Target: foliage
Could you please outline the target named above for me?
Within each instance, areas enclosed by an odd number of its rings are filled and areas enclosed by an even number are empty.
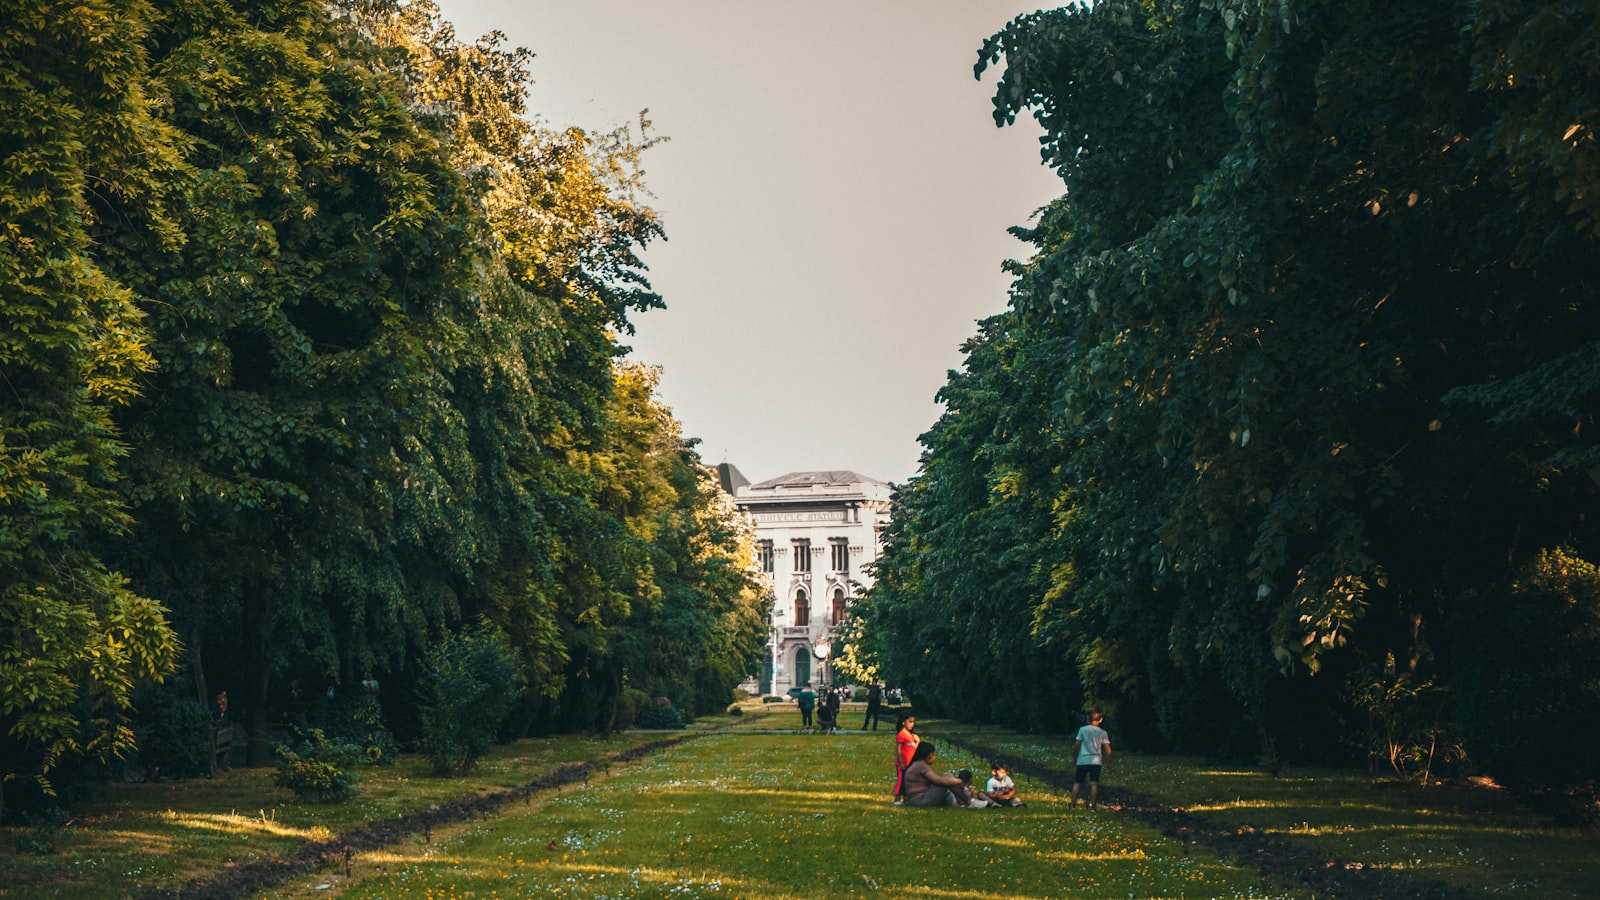
[[[0,235],[0,494],[0,731],[26,749],[0,763],[0,818],[6,783],[31,778],[49,794],[49,773],[68,756],[83,754],[103,761],[132,747],[126,720],[136,684],[159,678],[174,667],[178,645],[159,604],[135,591],[93,548],[90,539],[123,529],[130,521],[114,490],[121,457],[127,452],[112,422],[112,413],[136,395],[152,361],[141,313],[124,285],[87,255],[107,220],[137,219],[168,247],[182,239],[168,216],[163,174],[174,161],[172,133],[151,116],[146,52],[150,7],[138,0],[92,4],[0,2]]]
[[[346,801],[358,792],[354,768],[363,761],[363,752],[359,746],[345,741],[326,737],[320,729],[309,729],[301,734],[297,746],[279,745],[276,749],[281,760],[273,777],[274,785],[292,790],[299,799],[322,803],[337,803]]]
[[[1392,654],[1383,664],[1369,667],[1352,680],[1350,695],[1353,706],[1365,714],[1370,725],[1362,750],[1385,761],[1402,784],[1426,787],[1437,762],[1460,758],[1460,746],[1453,733],[1449,691],[1430,678],[1420,677],[1409,671],[1398,671]]]
[[[639,710],[634,721],[634,727],[641,729],[666,729],[671,730],[682,729],[687,724],[683,716],[676,707],[669,705],[659,705],[653,703]]]
[[[313,718],[318,728],[331,739],[353,744],[361,749],[361,762],[366,765],[393,765],[398,757],[398,746],[395,738],[383,721],[382,708],[377,697],[362,691],[348,691],[338,694],[335,700],[318,708]]]
[[[1600,322],[1592,273],[1600,260],[1590,198],[1596,190],[1593,59],[1569,50],[1596,34],[1593,18],[1574,2],[1276,3],[1108,1],[1021,15],[983,45],[977,71],[1005,62],[994,96],[998,124],[1031,111],[1042,132],[1042,158],[1062,175],[1067,192],[1018,234],[1033,243],[1033,258],[1017,264],[1010,310],[984,323],[942,394],[946,412],[924,439],[923,469],[901,491],[878,586],[867,603],[868,660],[942,710],[982,719],[984,696],[1006,691],[1008,666],[1077,676],[1051,682],[1115,710],[1124,728],[1147,739],[1240,757],[1326,758],[1398,696],[1356,710],[1340,690],[1366,660],[1393,657],[1409,672],[1432,636],[1467,633],[1542,548],[1567,545],[1583,559],[1596,552],[1593,423]],[[1470,643],[1434,641],[1433,656],[1402,692],[1476,678]],[[1470,750],[1517,721],[1512,705],[1482,704],[1467,690],[1462,733]],[[1581,679],[1542,684],[1553,707],[1585,703]],[[1513,631],[1512,657],[1537,651],[1541,636]],[[1022,637],[1018,643],[991,638],[993,622]]]
[[[1578,818],[1594,817],[1594,786],[1600,779],[1600,748],[1574,727],[1600,714],[1600,569],[1567,546],[1543,551],[1526,563],[1508,589],[1471,598],[1464,604],[1470,613],[1458,623],[1457,652],[1473,663],[1461,671],[1458,705],[1463,740],[1473,760],[1509,785],[1572,796]]]
[[[517,658],[503,631],[481,625],[471,630],[447,635],[428,652],[418,699],[422,730],[420,746],[438,775],[458,775],[470,772],[476,761],[491,749],[502,723],[524,688],[519,684]]]
[[[137,761],[145,769],[146,777],[193,777],[207,774],[210,769],[212,742],[212,718],[206,707],[180,686],[170,684],[144,690],[137,697],[137,711],[132,722],[138,748]]]

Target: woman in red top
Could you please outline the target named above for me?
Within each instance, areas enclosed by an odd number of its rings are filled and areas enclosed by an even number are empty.
[[[901,711],[897,717],[895,757],[896,777],[894,794],[896,803],[902,802],[904,789],[904,772],[911,763],[913,755],[920,739],[913,731],[915,724],[915,715],[909,711]]]

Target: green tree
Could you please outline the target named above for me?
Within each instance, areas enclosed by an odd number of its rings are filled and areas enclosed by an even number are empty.
[[[1474,613],[1469,598],[1504,585],[1541,549],[1565,544],[1592,557],[1595,369],[1594,224],[1593,61],[1567,48],[1594,35],[1594,21],[1575,3],[1181,3],[1114,1],[1021,15],[983,46],[977,72],[1005,60],[994,103],[1001,125],[1030,110],[1043,131],[1042,152],[1068,190],[1025,235],[1037,249],[1017,271],[1010,328],[1026,349],[992,376],[997,389],[959,399],[989,421],[1024,394],[1006,382],[1041,384],[1049,439],[1022,450],[1042,494],[981,496],[946,467],[989,467],[975,440],[945,443],[957,426],[943,422],[928,447],[898,565],[919,602],[938,610],[940,594],[959,598],[964,571],[985,572],[984,553],[963,554],[961,523],[980,507],[997,521],[1049,508],[1057,530],[1009,574],[1046,562],[1051,576],[1014,597],[1010,621],[1034,621],[1036,635],[1082,663],[1088,690],[1149,695],[1145,710],[1169,741],[1311,753],[1330,746],[1350,705],[1339,689],[1363,659],[1393,658],[1417,682],[1451,686],[1471,659],[1421,649]],[[990,365],[974,354],[947,401]],[[1195,708],[1236,712],[1196,721]],[[943,552],[967,564],[926,565]]]
[[[28,777],[49,793],[49,773],[67,754],[106,758],[131,748],[126,718],[137,683],[159,678],[173,667],[178,645],[158,603],[138,593],[93,550],[92,539],[125,528],[129,520],[115,489],[119,461],[126,451],[112,423],[113,412],[135,396],[151,363],[145,326],[129,291],[87,255],[105,221],[125,216],[142,222],[168,247],[179,242],[159,185],[174,160],[170,134],[149,116],[144,47],[151,10],[144,2],[34,3],[8,1],[0,4],[0,555],[0,817],[6,783]]]

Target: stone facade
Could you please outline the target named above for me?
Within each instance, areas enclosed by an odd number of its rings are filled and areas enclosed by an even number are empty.
[[[745,484],[736,469],[726,465],[719,474],[740,509],[752,518],[760,548],[759,567],[770,580],[775,601],[770,627],[767,662],[760,674],[744,687],[753,694],[785,695],[790,689],[809,682],[814,688],[833,683],[830,660],[835,629],[847,616],[855,597],[872,584],[869,566],[879,558],[881,533],[889,522],[891,493],[889,484],[849,471],[796,472],[755,484]]]

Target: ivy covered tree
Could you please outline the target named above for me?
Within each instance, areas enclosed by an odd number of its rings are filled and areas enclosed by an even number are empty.
[[[1540,551],[1561,546],[1582,560],[1595,555],[1593,456],[1596,237],[1593,116],[1600,103],[1591,57],[1565,49],[1595,38],[1594,18],[1577,3],[1180,3],[1112,1],[1022,15],[983,45],[978,71],[1005,60],[995,99],[997,123],[1031,111],[1044,133],[1041,150],[1067,189],[1028,230],[1036,255],[1019,267],[1006,329],[1025,347],[1004,365],[989,362],[985,339],[946,392],[947,414],[925,440],[924,468],[908,490],[917,524],[891,544],[884,570],[914,572],[901,618],[941,610],[971,572],[1005,583],[964,531],[979,495],[950,470],[990,458],[961,433],[1017,401],[1048,438],[1021,440],[1046,493],[990,491],[983,512],[999,521],[1050,515],[1054,532],[1003,574],[1047,573],[1048,582],[1014,594],[1008,621],[1034,623],[1034,639],[1077,661],[1090,699],[1119,703],[1180,747],[1256,747],[1260,753],[1326,754],[1348,727],[1347,676],[1392,657],[1391,678],[1450,687],[1481,650],[1459,625],[1482,610],[1469,599],[1508,585]],[[1458,694],[1462,721],[1496,714]],[[965,562],[932,568],[940,553]],[[1001,386],[973,396],[969,383]]]

